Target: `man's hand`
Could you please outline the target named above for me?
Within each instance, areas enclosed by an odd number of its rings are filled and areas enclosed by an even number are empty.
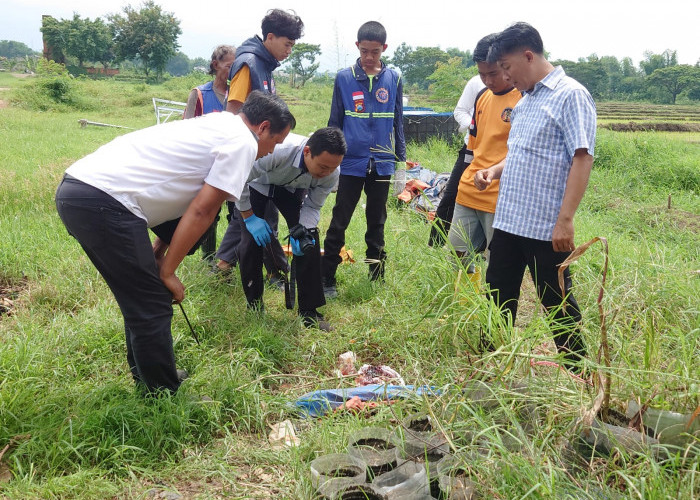
[[[557,221],[553,230],[552,237],[552,243],[554,251],[559,252],[569,252],[573,251],[575,247],[574,240],[574,225],[572,219],[561,219],[560,217]]]
[[[485,189],[492,183],[493,179],[493,172],[490,168],[480,170],[475,173],[474,180],[475,187],[480,191]]]
[[[175,274],[171,274],[167,275],[161,274],[160,278],[168,289],[170,290],[173,296],[173,303],[177,304],[181,303],[184,299],[185,294],[185,290],[183,285],[179,279]]]
[[[264,246],[270,243],[271,239],[270,235],[272,231],[269,225],[265,220],[260,218],[254,214],[244,219],[245,224],[247,229],[253,237],[258,246]]]
[[[168,244],[166,243],[158,237],[156,237],[153,243],[153,251],[156,262],[158,269],[160,269],[162,263],[165,255],[165,253],[168,248]]]
[[[500,179],[505,165],[505,158],[502,161],[488,168],[476,171],[474,178],[474,185],[479,190],[484,190],[495,180]]]

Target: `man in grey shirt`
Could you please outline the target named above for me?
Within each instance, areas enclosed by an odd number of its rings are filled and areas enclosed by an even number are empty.
[[[347,148],[342,131],[333,127],[327,127],[318,130],[309,137],[292,134],[269,155],[256,161],[236,206],[242,215],[245,227],[242,233],[239,249],[241,279],[249,308],[259,310],[263,308],[262,298],[264,287],[262,274],[263,248],[270,243],[272,231],[263,218],[266,204],[271,199],[285,219],[290,230],[290,244],[293,254],[292,267],[296,272],[298,291],[299,314],[305,326],[330,331],[331,327],[316,309],[325,305],[321,275],[320,242],[317,226],[320,219],[320,210],[338,179],[338,167],[342,160]]]

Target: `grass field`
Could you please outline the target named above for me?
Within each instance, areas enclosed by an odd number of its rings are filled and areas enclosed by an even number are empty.
[[[358,262],[339,268],[339,297],[322,310],[337,329],[331,335],[304,329],[293,313],[285,309],[281,292],[267,290],[265,316],[247,313],[239,277],[227,282],[212,277],[198,256],[188,258],[178,272],[188,291],[184,306],[203,343],[196,345],[180,312],[175,310],[173,333],[178,364],[192,374],[176,396],[146,401],[135,391],[126,366],[122,319],[109,290],[56,216],[53,193],[66,166],[125,131],[117,128],[79,127],[79,118],[137,128],[155,124],[150,97],[184,100],[194,81],[173,80],[161,86],[75,80],[62,102],[48,102],[37,81],[0,74],[0,219],[0,296],[7,301],[0,311],[0,498],[313,498],[308,464],[319,455],[344,451],[350,433],[366,425],[395,426],[402,417],[417,411],[430,411],[450,437],[451,453],[463,461],[482,498],[700,498],[700,457],[697,440],[661,458],[649,450],[636,453],[617,451],[572,468],[565,444],[576,435],[575,424],[596,398],[596,390],[550,367],[532,366],[533,361],[556,360],[553,344],[530,283],[523,285],[523,303],[516,327],[496,330],[497,351],[486,355],[476,353],[480,331],[499,317],[482,296],[467,288],[455,292],[448,250],[427,247],[429,227],[422,216],[391,203],[387,225],[388,272],[385,286],[370,285],[364,263],[363,218],[359,206],[347,238]],[[697,409],[700,397],[700,133],[623,133],[600,129],[591,183],[576,218],[577,244],[600,235],[608,239],[611,263],[602,304],[610,338],[611,367],[603,367],[596,359],[601,330],[597,300],[601,282],[602,252],[596,244],[573,266],[575,291],[584,316],[583,333],[591,354],[588,367],[611,378],[613,408],[623,412],[629,399],[689,415]],[[337,412],[316,420],[299,419],[288,404],[307,391],[353,385],[332,374],[339,354],[353,349],[361,363],[390,364],[408,383],[440,387],[442,395],[383,405],[372,413]],[[298,133],[306,134],[326,123],[332,89],[310,85],[302,89],[279,88],[298,120]],[[435,141],[408,145],[409,158],[437,171],[450,170],[458,146]],[[295,422],[301,445],[276,451],[268,443],[269,426],[290,417]],[[481,380],[492,386],[492,405],[478,405],[462,389]],[[323,233],[330,223],[331,194],[318,225]],[[528,425],[522,420],[525,406],[537,415]],[[510,389],[520,381],[528,385],[526,395]]]

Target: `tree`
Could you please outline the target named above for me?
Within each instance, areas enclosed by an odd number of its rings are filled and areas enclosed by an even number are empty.
[[[647,83],[652,86],[656,87],[670,94],[671,102],[675,105],[677,96],[687,89],[691,89],[695,87],[700,76],[700,69],[689,65],[674,65],[656,69],[652,74],[647,77]]]
[[[410,85],[415,84],[424,89],[428,88],[430,82],[428,78],[436,69],[437,62],[447,63],[450,57],[447,53],[438,47],[418,47],[414,50],[409,46],[403,43],[395,50],[391,63],[396,67],[400,68],[405,82]]]
[[[165,69],[166,64],[175,54],[179,46],[177,42],[178,36],[182,33],[179,20],[170,12],[163,12],[160,6],[156,5],[153,0],[147,0],[137,12],[131,5],[123,8],[124,15],[116,14],[109,15],[114,35],[114,49],[117,60],[139,59],[143,65],[147,77],[152,69],[160,77]]]
[[[182,76],[190,73],[193,69],[194,65],[187,55],[180,51],[178,51],[174,56],[170,58],[165,68],[168,73],[173,76]]]
[[[477,64],[473,60],[473,56],[470,50],[462,51],[457,48],[447,48],[446,53],[452,58],[456,57],[460,58],[462,64],[466,69]]]
[[[645,75],[649,76],[657,69],[673,66],[677,65],[677,56],[676,51],[672,51],[668,49],[661,54],[655,54],[649,51],[644,52],[645,59],[640,62],[640,68],[644,71]]]
[[[293,87],[303,87],[307,81],[313,77],[320,64],[315,62],[316,57],[321,54],[320,45],[309,44],[305,43],[296,43],[287,61],[291,70],[291,75],[290,82]],[[297,85],[297,76],[300,82]]]
[[[64,19],[58,20],[50,16],[45,16],[42,20],[42,26],[41,30],[51,58],[58,62],[64,62],[66,56],[77,58],[78,64],[82,67],[85,61],[92,61],[101,62],[106,68],[114,57],[112,51],[112,36],[110,27],[101,19],[97,17],[93,22],[88,18],[83,19],[75,13],[72,19]]]
[[[608,75],[605,70],[603,65],[594,54],[585,59],[582,58],[577,62],[565,60],[552,62],[555,66],[560,64],[564,69],[567,75],[575,79],[580,83],[585,86],[594,98],[599,98],[606,94],[609,88]]]
[[[11,58],[22,58],[26,56],[31,56],[37,54],[35,51],[25,44],[21,42],[6,40],[0,40],[0,57]]]
[[[452,104],[456,105],[467,82],[471,77],[477,74],[476,67],[466,68],[461,57],[452,57],[445,63],[439,61],[436,65],[436,69],[427,79],[433,82],[430,87],[433,96]]]

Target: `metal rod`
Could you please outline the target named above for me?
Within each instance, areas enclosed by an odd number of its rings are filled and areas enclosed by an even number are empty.
[[[178,304],[187,323],[192,334],[197,344],[200,345],[200,342],[197,335],[190,322],[182,304],[183,303]]]

